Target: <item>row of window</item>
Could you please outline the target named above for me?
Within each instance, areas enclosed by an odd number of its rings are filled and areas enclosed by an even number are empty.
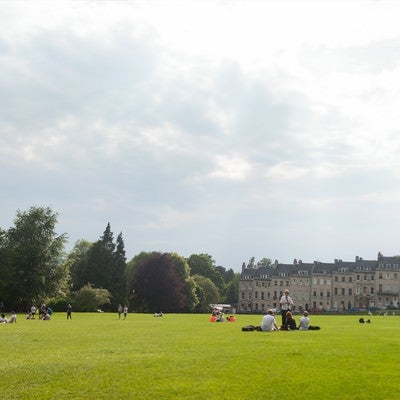
[[[369,287],[355,288],[354,293],[353,292],[353,288],[339,288],[335,287],[333,290],[334,295],[348,296],[357,295],[375,295],[374,287]],[[280,298],[280,293],[275,291],[272,296],[270,292],[260,292],[260,300],[271,299],[277,300],[276,299]],[[384,289],[380,284],[378,291],[380,293],[384,292],[392,294],[397,294],[398,292],[396,287],[387,286],[386,285]],[[314,290],[312,294],[313,297],[327,297],[327,298],[331,297],[330,291],[320,291]],[[243,290],[241,293],[241,299],[245,299],[246,294]],[[259,294],[256,290],[254,293],[254,298],[257,299],[259,298]],[[252,299],[252,292],[248,292],[248,299]]]
[[[349,296],[353,296],[353,288],[343,288],[334,287],[333,290],[334,295]],[[368,295],[366,294],[374,295],[374,287],[359,287],[354,289],[354,295]],[[282,293],[275,291],[272,296],[270,291],[266,292],[260,291],[260,300],[269,299],[278,299]],[[385,286],[385,288],[380,284],[378,289],[379,293],[384,291],[386,292],[397,293],[397,286]],[[329,290],[325,292],[321,290],[321,291],[314,290],[312,294],[313,297],[317,297],[319,293],[319,297],[330,297],[331,293]],[[255,291],[254,294],[254,298],[257,299],[259,298],[259,292]],[[241,293],[241,298],[245,300],[245,293],[243,290]],[[251,299],[252,295],[251,290],[248,294],[248,298]]]
[[[278,280],[270,281],[257,281],[256,279],[255,284],[256,287],[264,287],[278,286],[282,287],[284,286],[289,287],[289,281]],[[398,272],[393,273],[387,272],[385,273],[379,272],[378,277],[380,279],[384,279],[391,280],[391,279],[398,280]],[[346,283],[344,282],[353,283],[353,276],[334,276],[334,282],[339,282]],[[313,278],[313,284],[317,284],[324,285],[331,285],[331,279]],[[374,281],[374,275],[370,275],[364,274],[362,278],[358,273],[355,278],[357,282],[362,280],[367,281]],[[297,283],[295,278],[292,283]],[[301,278],[298,282],[301,283],[303,283]],[[308,284],[308,280],[304,283]]]
[[[396,272],[393,273],[389,272],[378,272],[378,279],[398,279],[398,273]],[[364,280],[365,281],[369,280],[374,281],[375,274],[364,274],[362,278],[360,274],[356,274],[356,281]],[[334,276],[334,281],[337,282],[340,280],[342,282],[353,282],[353,276]],[[273,286],[283,286],[284,281],[280,280],[281,281],[274,280]],[[261,284],[263,287],[266,282],[269,288],[273,281],[265,281],[267,282],[262,281]],[[242,276],[241,279],[251,279],[254,277],[248,276]],[[262,278],[267,279],[266,275],[258,278]],[[256,281],[257,287],[260,281]],[[288,285],[288,281],[286,281],[286,285]],[[312,279],[316,280],[317,278]]]
[[[391,298],[389,297],[385,297],[383,298],[379,296],[377,300],[377,306],[387,306],[392,304],[392,302],[398,302],[398,297]],[[254,303],[254,310],[264,310],[271,307],[275,308],[279,307],[277,302],[274,302],[270,305]],[[338,308],[340,305],[340,309],[351,309],[352,305],[351,301],[346,304],[343,300],[339,302],[337,301],[333,302],[332,306]],[[317,308],[322,309],[326,308],[326,309],[330,308],[330,303],[326,301],[326,303],[313,301],[311,306],[315,309]],[[247,306],[243,303],[240,304],[240,309],[243,310],[247,309],[249,312],[253,310],[253,306],[252,303],[248,303]],[[307,303],[304,305],[307,310],[308,306]],[[370,305],[373,306],[373,302],[371,302]]]

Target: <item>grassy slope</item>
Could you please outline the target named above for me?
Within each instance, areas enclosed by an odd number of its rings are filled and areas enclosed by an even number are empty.
[[[51,321],[26,321],[21,315],[16,325],[0,325],[0,399],[44,399],[83,399],[280,399],[284,398],[301,399],[398,399],[398,381],[400,377],[398,361],[400,317],[384,317],[372,316],[372,324],[358,324],[358,316],[312,316],[312,324],[322,326],[321,331],[297,332],[241,332],[241,326],[260,323],[261,316],[238,315],[236,323],[208,323],[208,315],[167,315],[162,318],[154,318],[150,315],[129,314],[127,320],[118,320],[115,314],[74,314],[72,320],[66,320],[65,315],[57,313]]]

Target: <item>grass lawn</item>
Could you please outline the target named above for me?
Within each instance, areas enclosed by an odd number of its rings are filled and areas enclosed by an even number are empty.
[[[365,399],[399,399],[400,374],[399,361],[400,339],[400,316],[363,316],[371,319],[372,324],[358,324],[358,316],[336,316],[311,315],[312,324],[321,326],[321,331],[242,332],[241,327],[250,324],[257,325],[262,316],[238,315],[235,323],[209,323],[209,315],[183,315],[173,314],[158,318],[146,314],[128,314],[127,320],[118,320],[116,314],[95,314],[73,313],[73,320],[67,320],[65,314],[56,312],[51,321],[27,320],[19,314],[17,324],[0,324],[0,400],[34,399],[38,400],[139,399],[295,399],[350,400]]]

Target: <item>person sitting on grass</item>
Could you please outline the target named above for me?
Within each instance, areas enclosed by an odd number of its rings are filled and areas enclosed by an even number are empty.
[[[306,311],[304,311],[303,316],[300,318],[299,323],[299,330],[308,330],[310,325],[310,319],[308,316],[308,312]]]
[[[278,331],[279,329],[276,322],[273,311],[271,310],[272,309],[268,310],[266,315],[264,316],[259,328],[261,331],[266,332],[274,331]]]
[[[43,317],[42,320],[50,320],[51,319],[51,315],[47,312]]]
[[[286,324],[281,327],[281,330],[296,330],[296,322],[291,312],[289,310],[286,314],[285,323]]]
[[[314,326],[310,325],[310,319],[308,316],[308,312],[306,311],[304,311],[303,315],[300,319],[299,324],[299,330],[320,330],[320,327],[318,326]]]
[[[225,322],[225,317],[224,313],[221,312],[217,317],[216,320],[216,322]]]

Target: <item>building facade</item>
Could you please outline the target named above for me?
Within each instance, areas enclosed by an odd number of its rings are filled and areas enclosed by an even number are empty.
[[[379,252],[376,260],[366,260],[357,256],[354,261],[348,262],[337,259],[332,263],[324,263],[317,261],[306,263],[295,259],[292,264],[282,264],[277,261],[272,265],[267,267],[250,266],[250,267],[243,266],[239,286],[238,313],[263,313],[270,309],[279,308],[279,301],[284,289],[288,288],[295,304],[295,310],[300,312],[305,310],[318,311],[343,311],[372,308],[385,309],[399,306],[400,270],[400,256],[385,257]]]

